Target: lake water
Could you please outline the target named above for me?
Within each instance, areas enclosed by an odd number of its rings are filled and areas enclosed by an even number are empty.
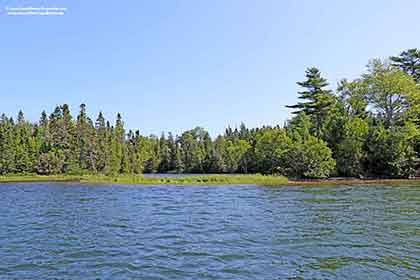
[[[0,279],[234,279],[420,279],[420,187],[359,186],[310,187],[211,186],[207,187],[79,185],[71,183],[0,183]]]

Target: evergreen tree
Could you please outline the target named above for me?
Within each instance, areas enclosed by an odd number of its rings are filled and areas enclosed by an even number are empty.
[[[122,166],[124,147],[123,148],[125,137],[125,133],[122,118],[120,113],[118,113],[116,121],[115,128],[111,128],[111,134],[110,141],[111,153],[109,173],[115,175],[120,173],[126,168]]]
[[[2,114],[0,121],[0,152],[1,150],[0,157],[0,174],[12,173],[16,172],[15,160],[16,150],[16,145],[14,131],[14,124],[13,119],[8,118],[5,114]]]
[[[52,148],[49,152],[41,154],[39,158],[38,162],[36,166],[36,170],[38,174],[47,175],[51,175],[61,173],[61,172],[63,168],[65,157],[63,151],[60,150],[55,148]]]
[[[73,119],[70,112],[69,105],[65,104],[61,106],[62,114],[62,119],[60,125],[60,147],[62,150],[64,155],[64,159],[63,172],[68,173],[75,172],[79,170],[77,159],[75,156],[77,150],[76,147],[76,138],[75,127]]]
[[[314,124],[314,133],[316,136],[320,136],[323,122],[328,116],[335,102],[335,98],[331,91],[324,88],[329,85],[328,84],[325,78],[322,77],[319,69],[314,67],[306,69],[306,80],[302,82],[297,82],[297,84],[307,90],[299,92],[299,99],[304,100],[294,105],[287,106],[288,108],[297,109],[292,113],[298,114],[303,112],[311,118]]]
[[[36,153],[32,135],[32,125],[25,121],[23,112],[19,111],[15,128],[14,136],[15,140],[15,171],[18,173],[25,173],[33,171],[36,163]]]
[[[96,135],[95,131],[93,127],[93,123],[87,115],[86,108],[86,104],[81,104],[79,113],[77,117],[76,126],[76,144],[77,142],[76,151],[77,149],[79,167],[83,170],[88,170],[92,172],[96,172]]]
[[[45,153],[49,151],[51,147],[51,138],[49,126],[49,120],[46,112],[42,110],[41,116],[39,122],[37,133],[37,142],[39,146],[39,149],[41,153]]]
[[[393,56],[390,58],[393,63],[393,65],[398,67],[413,78],[417,83],[420,83],[420,51],[419,49],[413,48],[414,49],[409,49],[402,52],[401,52],[399,56]]]
[[[109,132],[106,126],[106,121],[104,117],[102,112],[99,112],[95,125],[96,132],[97,138],[97,149],[96,147],[97,154],[97,158],[96,167],[99,172],[105,172],[108,168],[110,157],[110,148],[108,144],[108,134]]]

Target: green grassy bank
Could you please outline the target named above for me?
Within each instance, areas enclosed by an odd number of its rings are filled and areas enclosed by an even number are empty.
[[[138,175],[121,175],[117,176],[93,175],[48,175],[26,174],[24,175],[10,175],[0,176],[0,183],[13,182],[72,182],[100,184],[127,184],[150,185],[232,185],[230,184],[243,185],[251,184],[254,185],[266,185],[313,186],[355,185],[413,185],[420,186],[420,178],[412,179],[357,179],[351,178],[312,180],[289,180],[285,177],[281,176],[273,176],[256,174],[246,175],[235,175],[217,174],[167,177],[158,177]]]
[[[102,175],[53,175],[45,176],[33,174],[28,175],[12,175],[0,176],[0,182],[40,182],[44,181],[59,182],[67,182],[96,183],[119,184],[162,185],[214,185],[237,184],[273,185],[282,185],[287,184],[288,180],[287,178],[280,176],[268,176],[256,174],[254,175],[222,175],[218,174],[185,176],[173,177],[156,177],[137,175],[121,175],[113,177]]]
[[[10,175],[4,175],[0,176],[0,183],[15,182],[41,182],[45,181],[58,182],[67,182],[76,181],[76,182],[80,181],[83,176],[71,175],[47,175],[27,174],[14,174]]]

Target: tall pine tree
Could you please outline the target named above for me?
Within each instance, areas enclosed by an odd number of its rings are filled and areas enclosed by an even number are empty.
[[[295,109],[294,114],[304,113],[312,119],[314,126],[314,131],[315,135],[320,136],[323,122],[328,116],[335,101],[335,97],[330,90],[326,89],[328,85],[327,80],[321,76],[321,72],[316,67],[311,67],[306,70],[306,80],[301,82],[297,82],[297,84],[306,90],[299,92],[299,97],[297,97],[303,101],[293,105],[287,106],[288,108]]]

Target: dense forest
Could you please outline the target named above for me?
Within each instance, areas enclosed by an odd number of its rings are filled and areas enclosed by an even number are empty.
[[[83,103],[76,118],[72,117],[68,105],[57,106],[51,114],[42,113],[37,123],[27,122],[22,111],[14,118],[2,114],[0,121],[0,174],[36,173],[41,174],[70,174],[101,173],[109,175],[160,172],[199,173],[253,173],[276,174],[297,178],[325,178],[331,176],[364,177],[393,177],[406,178],[420,175],[420,50],[410,49],[384,60],[374,59],[368,63],[366,71],[359,78],[352,80],[342,79],[334,91],[328,88],[328,82],[317,68],[307,68],[304,81],[296,83],[303,89],[299,93],[299,103],[286,107],[293,108],[293,117],[282,126],[249,129],[243,124],[238,128],[227,128],[224,134],[212,139],[205,129],[198,127],[178,135],[168,134],[145,136],[138,131],[126,130],[121,115],[117,114],[115,123],[107,122],[101,112],[94,121],[88,115]]]

